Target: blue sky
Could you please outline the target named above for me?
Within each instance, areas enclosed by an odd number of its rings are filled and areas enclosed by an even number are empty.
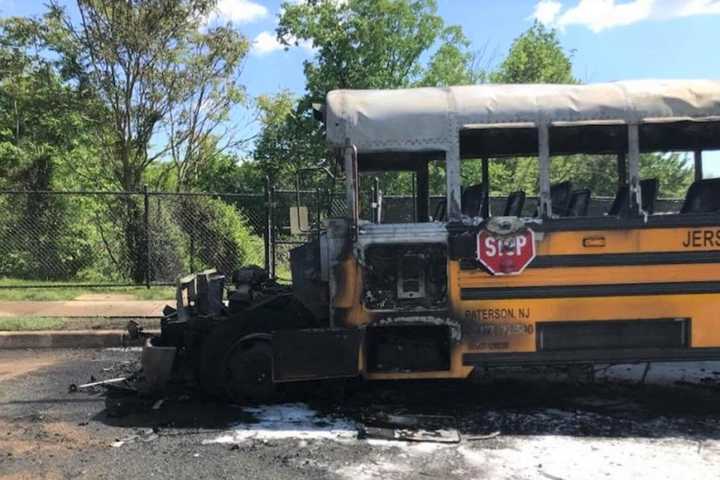
[[[585,83],[644,78],[707,78],[720,79],[720,56],[716,50],[720,37],[720,0],[438,0],[439,11],[448,24],[460,24],[476,50],[485,50],[485,61],[492,65],[502,60],[514,38],[530,27],[535,18],[557,29],[563,46],[573,52],[574,74]],[[302,93],[304,86],[302,61],[313,56],[309,45],[284,51],[274,40],[274,31],[282,0],[220,0],[217,15],[220,19],[234,22],[243,33],[254,42],[243,73],[243,81],[251,95],[271,94],[281,89]],[[44,9],[43,0],[0,0],[0,16],[40,14]],[[720,156],[709,159],[707,168],[720,174]]]

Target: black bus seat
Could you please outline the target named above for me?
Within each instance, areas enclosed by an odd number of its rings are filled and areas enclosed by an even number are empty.
[[[659,188],[659,182],[657,178],[641,179],[640,184],[642,200],[642,207],[643,211],[649,214],[654,214]],[[610,216],[627,215],[629,212],[629,185],[624,185],[618,188],[615,198],[608,212]]]
[[[503,216],[521,216],[524,205],[525,204],[526,194],[524,191],[516,191],[509,194],[507,198],[503,213]]]
[[[705,179],[693,182],[690,186],[686,195],[684,202],[680,211],[681,214],[696,213],[712,213],[720,211],[720,178],[715,178],[711,179]]]
[[[560,216],[567,216],[567,214],[570,198],[572,191],[572,182],[568,181],[561,182],[551,185],[550,190],[550,195],[552,206],[552,214]],[[539,210],[536,210],[535,217],[539,216]]]
[[[587,216],[590,204],[591,194],[591,190],[586,188],[573,191],[571,194],[566,214],[569,217],[583,217]]]
[[[433,217],[432,216],[433,221],[437,221],[441,222],[445,221],[447,204],[446,199],[441,200],[443,201],[438,202],[434,210]]]
[[[566,216],[568,209],[572,192],[572,182],[568,181],[564,181],[553,185],[551,185],[550,192],[553,213],[562,216]]]
[[[461,200],[462,204],[461,209],[463,215],[470,217],[478,217],[482,214],[485,197],[484,189],[482,184],[478,184],[467,187],[462,193]]]

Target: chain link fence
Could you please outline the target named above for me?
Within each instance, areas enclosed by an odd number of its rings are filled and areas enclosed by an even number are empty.
[[[292,248],[313,238],[325,218],[344,214],[345,208],[344,196],[316,190],[276,190],[268,188],[260,192],[227,194],[207,193],[133,192],[36,192],[0,191],[0,210],[4,213],[0,226],[0,287],[26,286],[28,281],[69,285],[102,286],[160,285],[173,284],[179,275],[210,268],[229,274],[243,265],[260,265],[282,280],[290,280],[289,253]],[[414,218],[414,201],[411,196],[387,196],[383,200],[382,223],[408,223]],[[591,204],[590,215],[602,215],[610,206],[612,198],[594,198]],[[677,200],[659,200],[657,211],[677,211],[679,204]],[[505,198],[491,198],[491,213],[502,214]],[[430,216],[445,199],[441,195],[430,198]],[[527,198],[524,214],[533,216],[537,199]],[[361,213],[362,218],[370,218],[367,207]],[[292,229],[293,223],[305,230]]]
[[[4,220],[0,225],[0,274],[4,286],[13,286],[12,281],[59,282],[92,286],[172,284],[180,274],[213,267],[228,273],[241,266],[250,264],[265,265],[267,208],[264,195],[255,193],[239,194],[185,194],[157,192],[30,192],[0,191],[0,208],[4,213]]]

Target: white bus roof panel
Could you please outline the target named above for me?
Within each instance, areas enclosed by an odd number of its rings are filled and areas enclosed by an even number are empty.
[[[485,85],[387,90],[334,90],[327,95],[326,110],[327,139],[330,145],[339,147],[351,142],[362,152],[448,150],[457,141],[458,131],[465,128],[491,128],[550,124],[565,125],[621,123],[647,123],[681,121],[720,121],[720,80],[641,80],[601,84],[575,85],[521,84],[517,85]]]

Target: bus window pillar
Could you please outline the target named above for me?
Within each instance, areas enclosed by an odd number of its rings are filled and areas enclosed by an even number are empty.
[[[428,222],[429,218],[429,162],[423,159],[416,171],[416,217],[415,221],[421,223]]]
[[[640,184],[640,175],[639,171],[640,161],[639,130],[638,124],[628,124],[628,168],[630,199],[630,211],[636,214],[642,214],[642,194]]]
[[[447,215],[448,221],[456,221],[460,220],[462,215],[461,208],[461,186],[460,163],[459,138],[458,138],[446,152],[445,160],[446,164],[447,204]],[[455,133],[456,137],[459,134]]]
[[[350,144],[348,139],[348,145],[344,150],[344,167],[346,179],[346,194],[347,212],[351,221],[353,236],[353,240],[357,238],[358,214],[359,203],[358,180],[358,151],[355,145]]]
[[[695,181],[699,181],[703,179],[703,159],[702,150],[694,150],[694,167]]]
[[[483,196],[482,210],[481,213],[482,218],[487,219],[490,215],[490,201],[489,194],[490,190],[489,167],[489,161],[488,157],[482,157],[482,174]]]
[[[539,203],[538,208],[540,217],[550,217],[552,213],[551,197],[550,192],[550,166],[549,143],[549,129],[547,124],[540,124],[538,128],[539,158]]]

